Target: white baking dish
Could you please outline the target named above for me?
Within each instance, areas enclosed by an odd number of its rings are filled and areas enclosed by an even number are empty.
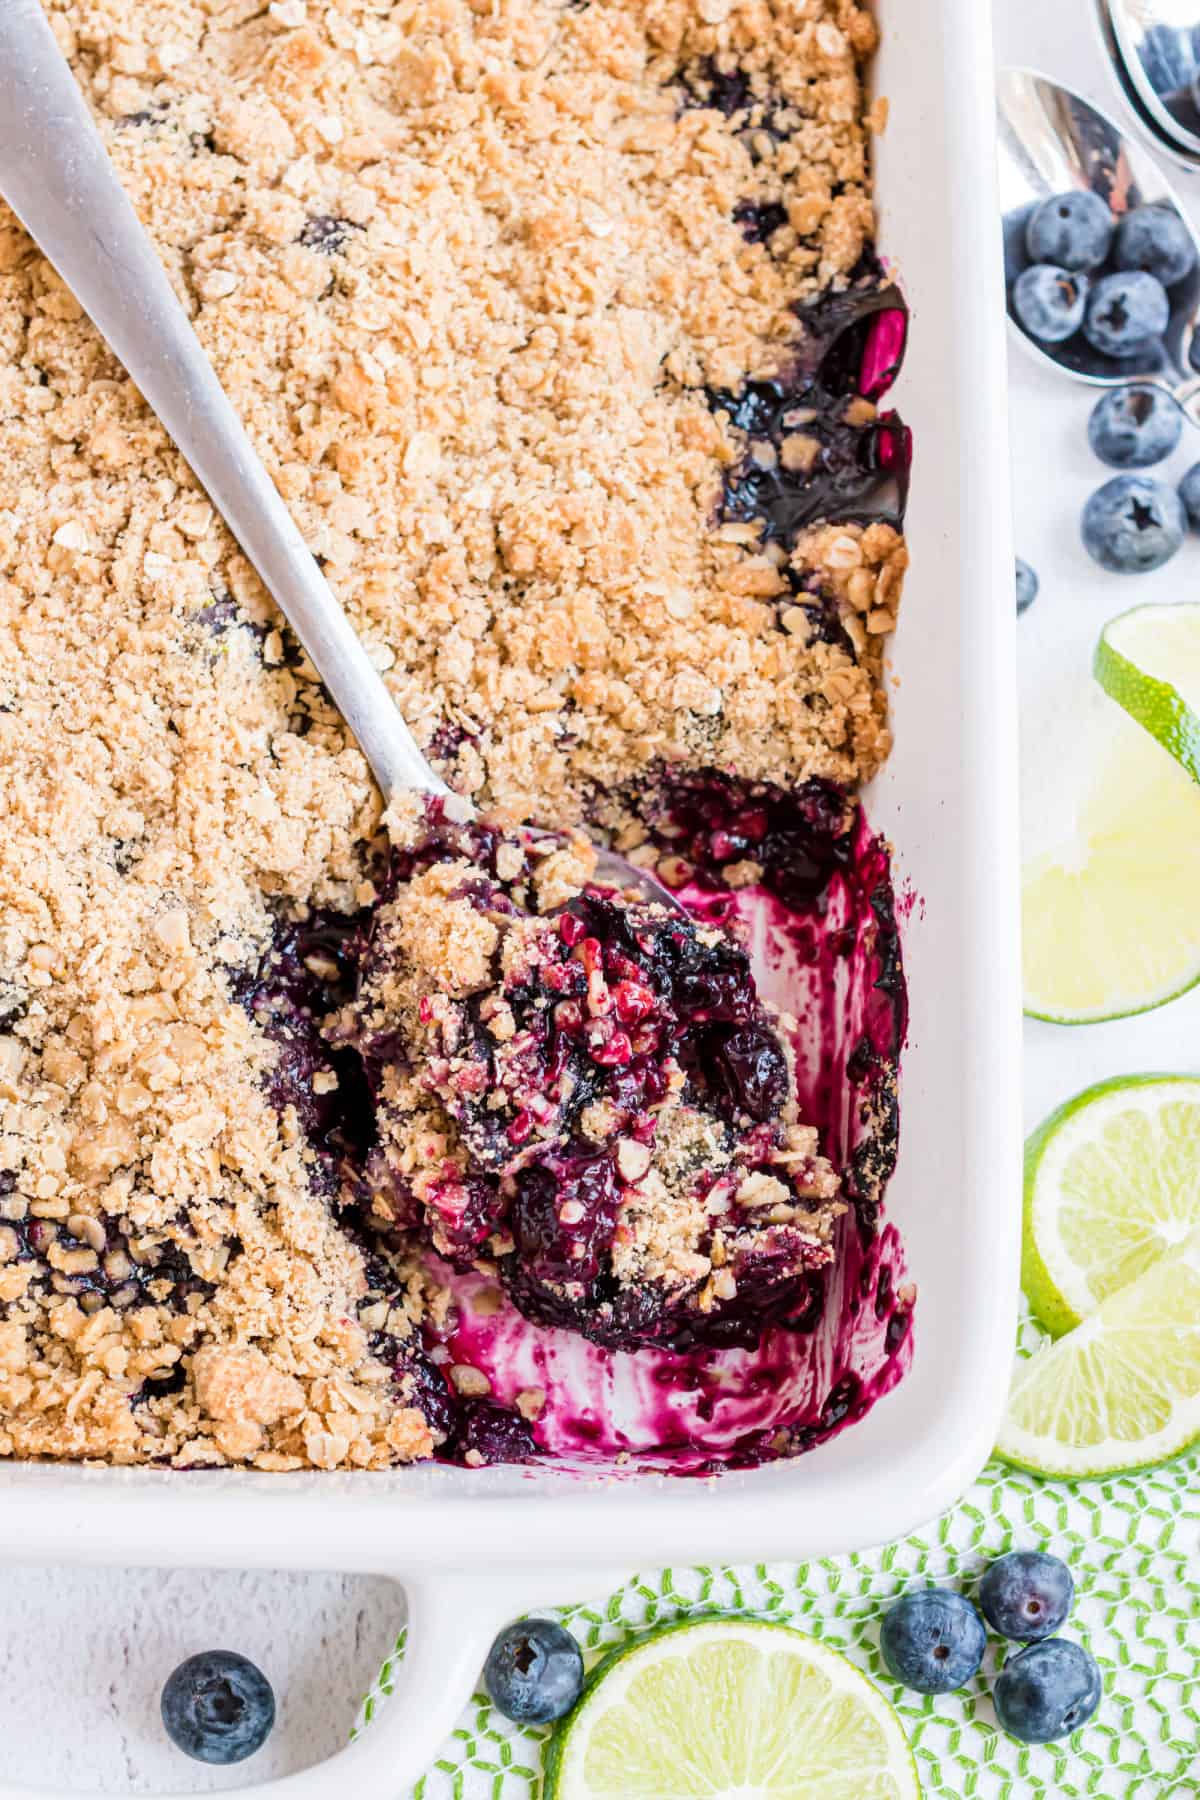
[[[600,1591],[610,1571],[694,1560],[796,1558],[853,1550],[898,1536],[950,1506],[975,1476],[991,1447],[1008,1377],[1017,1285],[1019,1009],[1012,567],[1009,534],[1001,283],[992,162],[990,24],[983,0],[880,0],[885,39],[876,81],[891,100],[891,122],[877,152],[882,246],[898,269],[913,310],[908,360],[896,395],[917,445],[909,529],[913,563],[894,654],[896,753],[869,796],[870,817],[896,840],[899,882],[918,896],[904,933],[913,1022],[904,1069],[901,1161],[888,1198],[920,1290],[914,1364],[906,1380],[857,1426],[801,1460],[706,1482],[642,1476],[617,1482],[554,1471],[421,1469],[390,1474],[280,1476],[7,1466],[0,1473],[0,1555],[16,1560],[359,1569],[394,1575],[407,1590],[411,1643],[398,1694],[368,1733],[325,1765],[241,1792],[307,1800],[353,1791],[364,1800],[398,1796],[431,1758],[467,1696],[495,1627],[523,1608]],[[27,1800],[47,1790],[0,1786],[0,1796]]]

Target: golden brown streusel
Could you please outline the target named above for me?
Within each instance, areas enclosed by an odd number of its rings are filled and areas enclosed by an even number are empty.
[[[249,431],[419,736],[477,801],[559,822],[657,757],[726,762],[749,777],[861,779],[887,752],[879,656],[894,617],[904,546],[886,528],[814,530],[794,554],[834,583],[856,657],[816,642],[752,529],[712,524],[721,475],[741,450],[702,392],[776,369],[796,331],[793,303],[845,278],[872,231],[860,67],[876,35],[857,0],[597,0],[580,11],[535,0],[278,0],[47,0],[51,20],[97,114],[116,164]],[[274,903],[361,905],[380,805],[363,762],[212,509],[63,284],[0,205],[0,1304],[0,1453],[288,1467],[380,1466],[430,1453],[431,1432],[370,1351],[362,1258],[312,1188],[298,1120],[272,1111],[259,1083],[275,1052],[230,996],[228,971],[251,967],[267,941]],[[680,77],[701,67],[748,70],[751,92],[787,108],[787,136],[736,132],[714,107],[680,104]],[[746,242],[732,210],[745,197],[787,210],[768,247]],[[184,1280],[142,1280],[170,1251]]]

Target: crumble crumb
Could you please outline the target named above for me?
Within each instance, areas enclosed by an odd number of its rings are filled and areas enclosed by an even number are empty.
[[[304,1392],[295,1378],[275,1369],[263,1352],[253,1348],[220,1348],[208,1345],[197,1352],[192,1359],[192,1377],[200,1410],[214,1419],[232,1422],[252,1422],[259,1425],[275,1424],[290,1413],[299,1412],[304,1407]]]

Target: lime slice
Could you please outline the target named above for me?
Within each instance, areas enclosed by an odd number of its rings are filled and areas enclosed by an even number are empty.
[[[1055,1023],[1084,1023],[1128,1016],[1163,1004],[1200,982],[1200,788],[1149,734],[1102,701],[1110,728],[1089,768],[1085,794],[1053,844],[1026,863],[1023,873],[1023,956],[1026,1011]]]
[[[1037,1320],[1056,1336],[1074,1328],[1109,1296],[1141,1275],[1154,1261],[1200,1225],[1200,1080],[1187,1076],[1149,1075],[1115,1079],[1087,1089],[1052,1113],[1026,1142],[1022,1284]]]
[[[1200,1437],[1200,1232],[1199,1228],[1127,1286],[1109,1295],[1089,1319],[1018,1366],[996,1451],[1005,1460],[1040,1475],[1072,1479],[1114,1474],[1153,1465],[1181,1452]]]
[[[1094,657],[1094,673],[1102,688],[1173,756],[1195,781],[1200,781],[1200,603],[1138,606],[1110,622],[1102,632]]]
[[[772,1800],[912,1800],[920,1794],[913,1757],[895,1712],[868,1680],[836,1650],[780,1625],[724,1618],[693,1621],[658,1631],[602,1664],[579,1705],[564,1723],[547,1756],[545,1800]]]

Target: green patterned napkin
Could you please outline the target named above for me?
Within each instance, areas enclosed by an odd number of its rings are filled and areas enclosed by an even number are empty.
[[[578,1636],[589,1662],[652,1625],[715,1609],[761,1614],[826,1640],[847,1654],[896,1704],[916,1755],[924,1792],[957,1800],[1055,1800],[1200,1800],[1200,1454],[1194,1453],[1146,1474],[1072,1486],[1042,1481],[991,1463],[957,1507],[920,1533],[873,1552],[804,1563],[688,1568],[635,1576],[615,1593],[556,1615]],[[1064,1633],[1087,1643],[1104,1669],[1104,1700],[1091,1723],[1066,1744],[1029,1748],[1007,1737],[996,1725],[989,1695],[998,1646],[991,1644],[980,1675],[958,1694],[926,1698],[896,1686],[884,1669],[877,1649],[880,1613],[903,1588],[928,1581],[961,1584],[969,1593],[989,1560],[1012,1548],[1050,1548],[1070,1563],[1078,1589],[1075,1609]],[[515,1728],[478,1695],[436,1762],[412,1791],[411,1800],[535,1800],[545,1730]],[[392,1688],[403,1652],[402,1636],[363,1708],[362,1722],[369,1721]],[[1030,1349],[1038,1334],[1026,1324],[1021,1349]]]

